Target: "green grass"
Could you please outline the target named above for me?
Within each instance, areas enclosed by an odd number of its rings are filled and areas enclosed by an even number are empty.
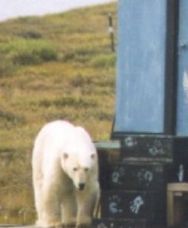
[[[94,140],[101,140],[108,139],[110,136],[114,113],[115,62],[116,58],[115,54],[111,52],[110,41],[107,31],[108,22],[107,16],[110,11],[116,19],[116,6],[112,4],[107,5],[76,10],[66,13],[53,15],[49,15],[44,17],[25,17],[0,23],[0,139],[0,223],[8,222],[17,223],[23,222],[30,223],[33,219],[33,199],[31,175],[31,154],[34,138],[41,127],[44,123],[57,119],[67,119],[76,124],[84,126],[90,133]]]

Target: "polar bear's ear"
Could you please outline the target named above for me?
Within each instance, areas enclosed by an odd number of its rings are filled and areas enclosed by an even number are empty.
[[[95,153],[91,154],[91,158],[94,159],[95,158],[95,154],[93,154]]]
[[[68,158],[68,154],[67,153],[63,153],[63,158],[66,160]]]

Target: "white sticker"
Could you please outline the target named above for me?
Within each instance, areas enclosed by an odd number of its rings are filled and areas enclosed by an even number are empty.
[[[138,214],[142,205],[144,204],[144,201],[141,196],[137,196],[130,204],[130,209],[134,214]]]

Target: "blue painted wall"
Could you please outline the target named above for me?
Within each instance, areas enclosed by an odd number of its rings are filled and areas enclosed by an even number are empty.
[[[119,8],[118,15],[119,19],[118,42],[117,82],[116,89],[116,116],[114,130],[115,132],[148,133],[164,133],[164,119],[165,81],[165,57],[166,25],[166,0],[119,0]]]
[[[179,4],[179,29],[178,50],[178,86],[177,111],[177,135],[182,136],[188,136],[188,1],[186,0],[181,0]]]

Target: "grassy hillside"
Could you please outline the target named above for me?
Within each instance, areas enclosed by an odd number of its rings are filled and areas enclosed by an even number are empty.
[[[84,126],[95,140],[108,139],[110,135],[114,112],[115,55],[110,48],[110,42],[107,31],[108,24],[107,15],[111,11],[115,19],[116,11],[116,7],[113,3],[108,5],[81,9],[66,13],[41,17],[27,17],[0,23],[0,166],[1,170],[0,175],[0,223],[9,222],[22,222],[25,213],[27,223],[34,218],[31,217],[33,205],[31,179],[31,171],[30,162],[33,139],[40,128],[46,122],[57,119],[67,119],[77,124]]]

